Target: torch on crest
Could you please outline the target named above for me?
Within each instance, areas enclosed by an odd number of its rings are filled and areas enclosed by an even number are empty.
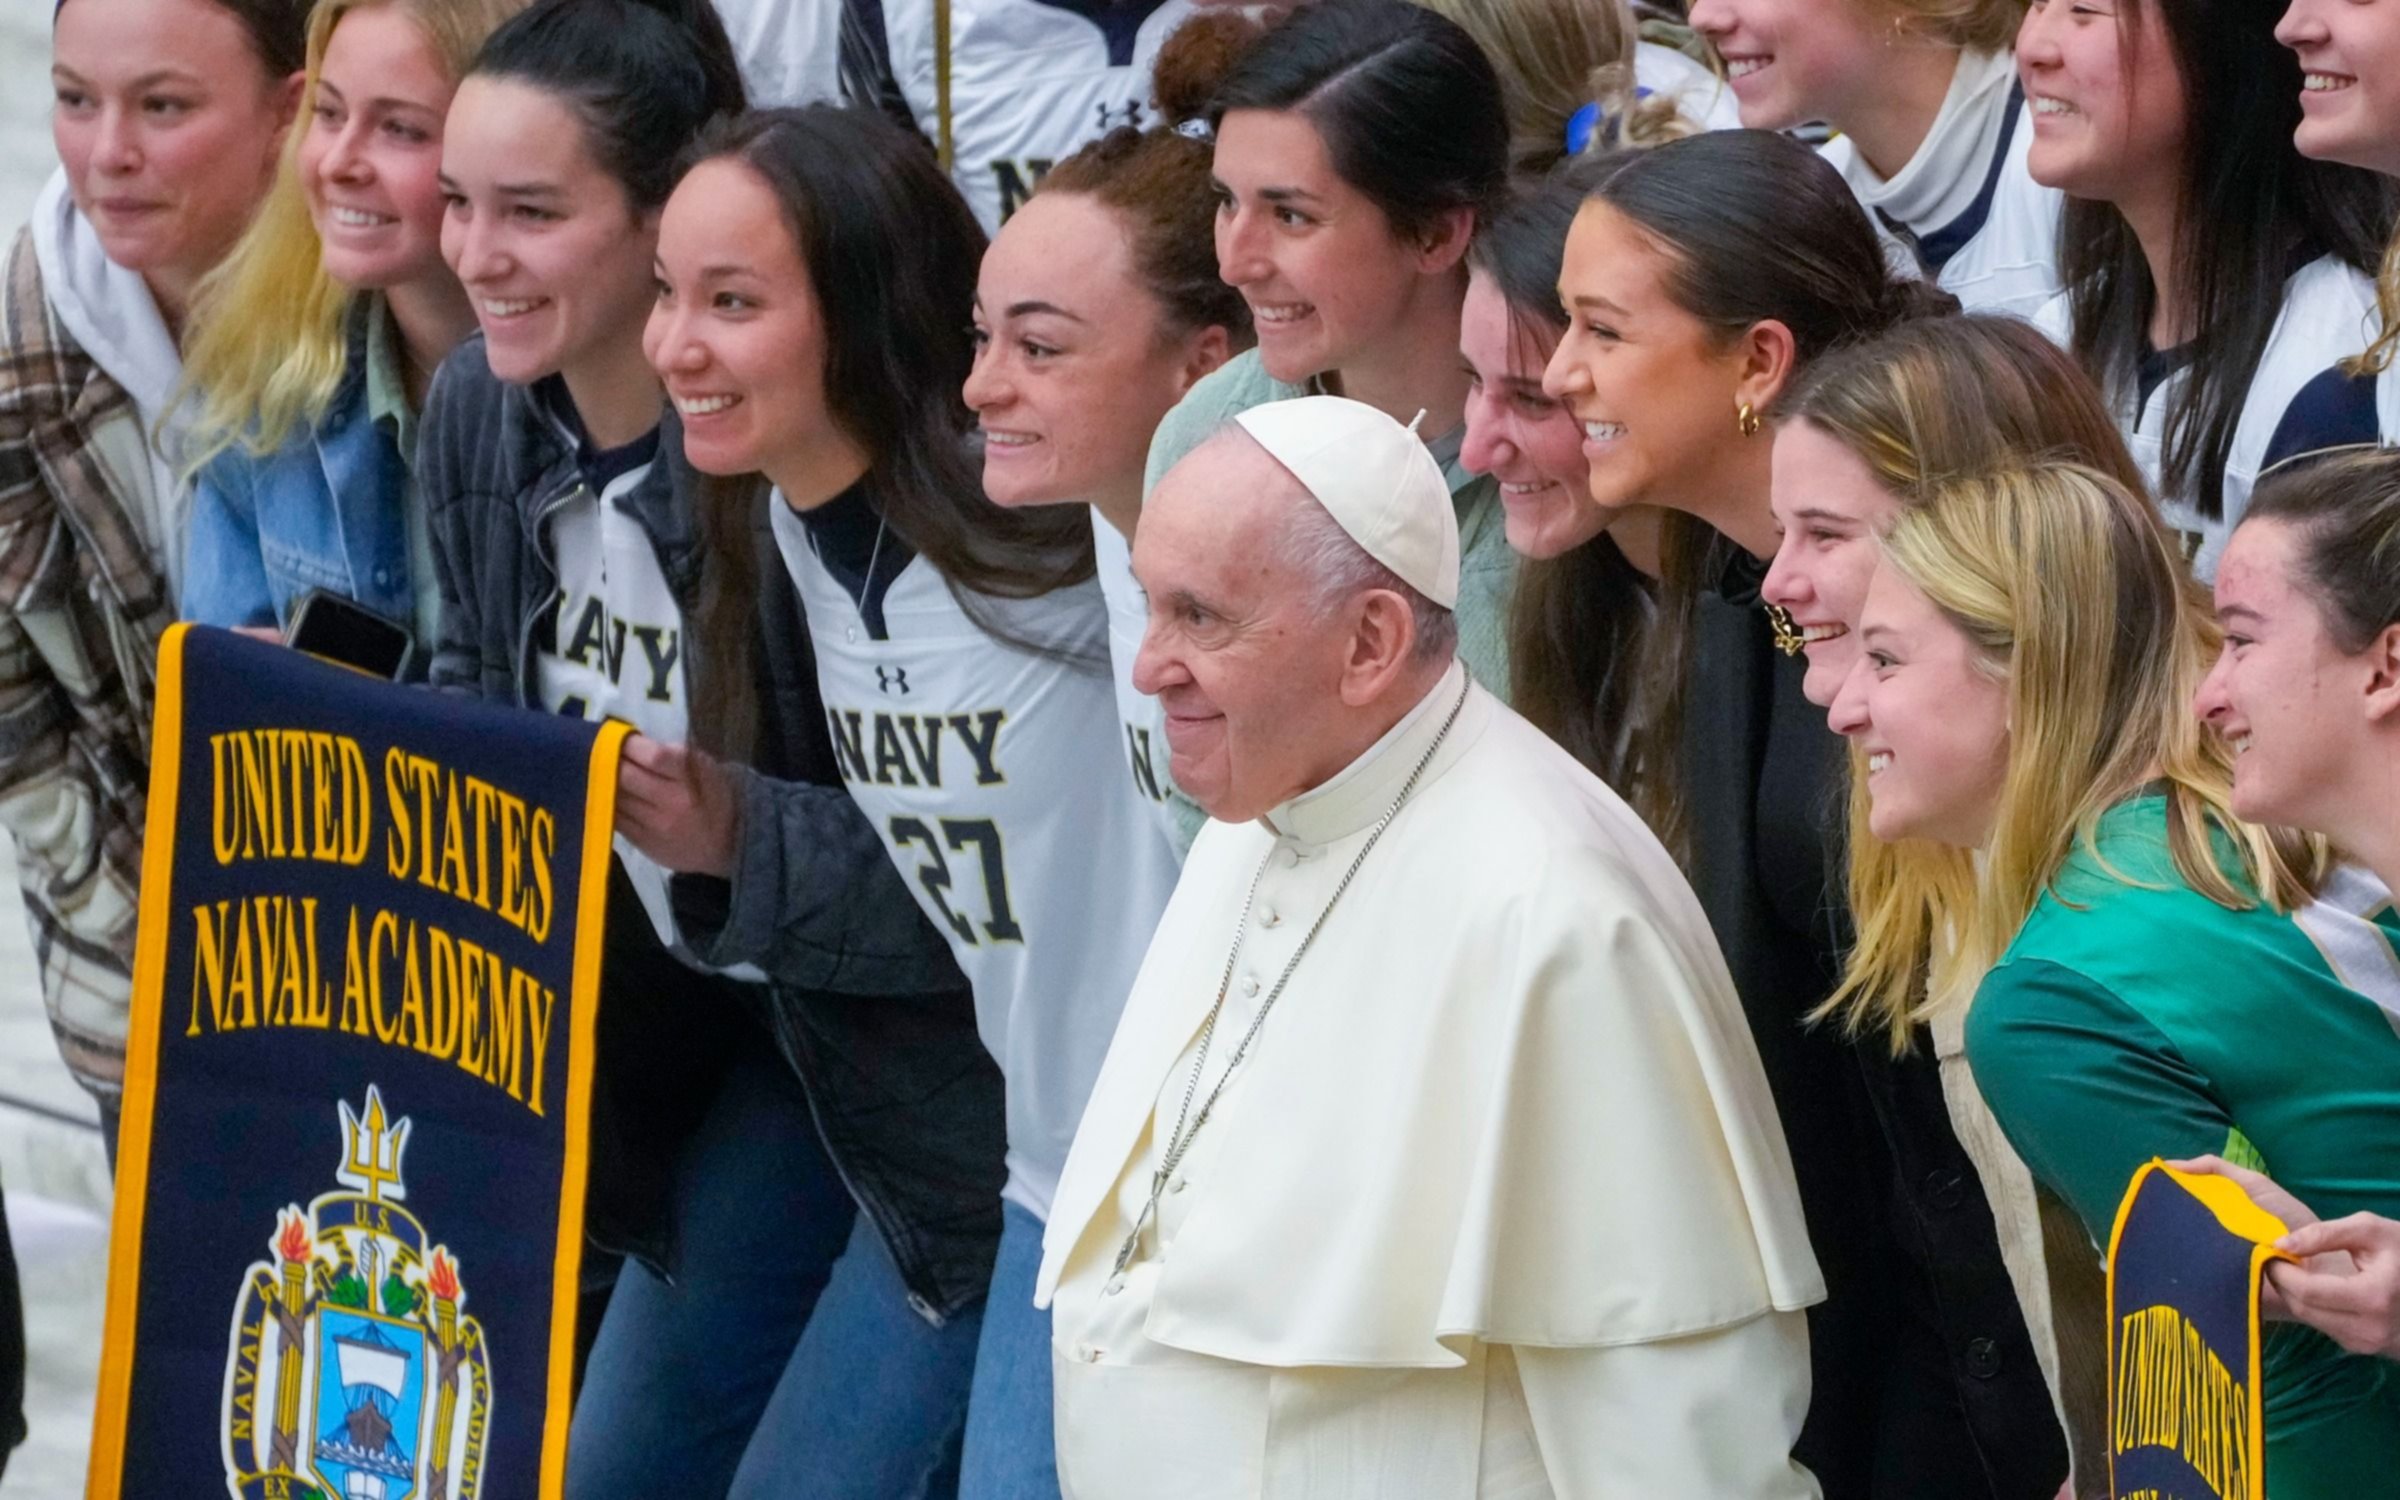
[[[343,1147],[334,1190],[277,1210],[266,1258],[250,1266],[234,1311],[222,1408],[226,1491],[240,1500],[475,1500],[492,1421],[490,1353],[480,1321],[464,1314],[461,1257],[446,1244],[436,1244],[407,1205],[402,1163],[412,1121],[388,1113],[378,1088],[369,1086],[362,1101],[337,1100]]]

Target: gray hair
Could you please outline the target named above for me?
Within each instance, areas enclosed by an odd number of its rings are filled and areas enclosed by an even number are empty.
[[[1457,623],[1454,611],[1432,601],[1367,552],[1314,497],[1294,484],[1295,498],[1276,541],[1282,558],[1310,582],[1314,610],[1321,620],[1363,592],[1379,589],[1395,592],[1407,601],[1415,630],[1411,658],[1418,663],[1446,662],[1457,650]]]

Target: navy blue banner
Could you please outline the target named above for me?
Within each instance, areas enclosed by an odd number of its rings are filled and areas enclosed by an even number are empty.
[[[2119,1500],[2261,1500],[2264,1493],[2259,1287],[2265,1264],[2279,1254],[2265,1247],[2285,1233],[2285,1225],[2257,1207],[2228,1178],[2180,1173],[2155,1160],[2136,1174],[2120,1209],[2109,1252],[2110,1451],[2113,1495]]]
[[[89,1494],[150,1500],[223,1492],[239,1500],[451,1500],[560,1494],[580,1245],[593,1022],[617,750],[624,731],[404,688],[226,632],[176,626],[162,646],[107,1327]]]

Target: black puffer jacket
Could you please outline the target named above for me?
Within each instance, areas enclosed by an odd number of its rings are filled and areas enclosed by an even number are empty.
[[[755,768],[740,768],[742,858],[733,882],[677,877],[674,894],[684,937],[705,964],[756,963],[770,983],[746,986],[675,964],[617,881],[602,992],[590,1225],[594,1238],[673,1268],[666,1179],[676,1147],[704,1110],[729,1046],[768,1045],[753,1015],[800,1074],[827,1148],[857,1202],[882,1234],[921,1314],[939,1321],[983,1295],[997,1241],[1005,1143],[998,1071],[980,1045],[965,980],[835,772],[812,669],[794,679],[784,663],[813,661],[804,625],[793,612],[762,625],[757,647],[764,724]],[[520,387],[493,376],[478,335],[445,359],[429,393],[417,462],[441,592],[441,626],[430,672],[434,686],[537,708],[536,651],[555,626],[559,583],[549,526],[567,502],[591,493],[572,447],[548,412],[565,397],[556,380]],[[664,414],[657,461],[618,502],[646,531],[669,589],[687,620],[697,612],[703,560],[696,514],[697,476],[682,460],[679,422]],[[687,631],[680,664],[688,686],[710,668]],[[810,850],[807,860],[781,860],[787,846]]]

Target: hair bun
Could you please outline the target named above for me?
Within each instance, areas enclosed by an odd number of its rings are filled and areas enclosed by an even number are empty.
[[[1153,65],[1153,100],[1164,124],[1174,127],[1208,119],[1215,94],[1240,57],[1269,29],[1238,6],[1198,10],[1172,33],[1162,45]]]

